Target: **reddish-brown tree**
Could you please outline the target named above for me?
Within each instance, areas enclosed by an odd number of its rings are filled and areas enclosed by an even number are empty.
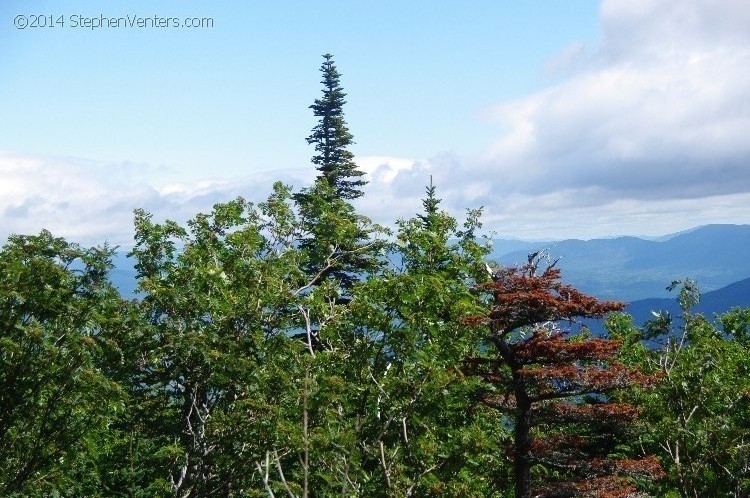
[[[530,257],[528,264],[520,268],[506,268],[496,271],[487,287],[494,299],[489,317],[473,317],[469,321],[489,328],[489,340],[494,347],[483,357],[469,358],[464,370],[467,374],[479,376],[487,382],[487,389],[479,395],[479,402],[502,412],[514,432],[513,451],[515,498],[580,496],[609,498],[633,496],[636,490],[628,477],[636,475],[657,478],[663,473],[658,462],[654,457],[634,458],[610,458],[618,429],[638,415],[638,409],[628,404],[612,402],[612,392],[636,385],[648,386],[658,379],[622,365],[614,359],[621,345],[619,341],[582,335],[572,335],[558,328],[557,324],[564,321],[573,322],[582,318],[600,318],[608,312],[623,309],[623,303],[600,301],[560,282],[560,271],[552,265],[539,272],[540,258]],[[546,470],[544,479],[532,479],[531,468],[537,465]]]

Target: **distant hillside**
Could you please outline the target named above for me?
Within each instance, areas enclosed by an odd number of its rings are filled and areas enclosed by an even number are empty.
[[[702,294],[700,302],[692,312],[702,314],[711,320],[716,313],[723,313],[735,307],[750,307],[750,277],[729,285],[720,289]],[[674,317],[678,316],[681,312],[675,298],[663,299],[652,299],[637,300],[628,304],[625,311],[633,316],[635,324],[640,325],[653,318],[652,311],[658,311],[662,310],[670,312]]]
[[[110,279],[113,284],[120,292],[122,296],[129,299],[135,297],[135,289],[137,284],[136,277],[136,271],[134,267],[135,262],[133,259],[126,256],[126,252],[118,253],[113,257],[113,263],[115,267],[110,273]]]
[[[601,298],[630,301],[658,297],[670,297],[665,288],[671,281],[681,278],[694,278],[705,291],[715,290],[750,276],[750,258],[743,257],[750,252],[750,225],[709,225],[672,236],[665,240],[646,240],[634,237],[622,237],[610,239],[578,240],[566,240],[551,244],[537,243],[507,254],[497,250],[493,251],[492,258],[504,265],[520,264],[526,261],[528,252],[547,248],[553,258],[562,257],[558,265],[564,272],[564,279],[586,292]]]
[[[543,242],[533,242],[511,239],[493,239],[492,252],[492,258],[495,259],[508,254],[517,253],[527,254],[537,250],[541,247],[549,247],[558,243],[553,241]]]

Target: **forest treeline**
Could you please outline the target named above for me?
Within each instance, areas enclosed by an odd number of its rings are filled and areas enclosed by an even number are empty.
[[[255,203],[240,198],[219,204],[184,224],[156,220],[147,212],[136,210],[133,257],[138,278],[138,299],[121,296],[108,278],[114,247],[85,248],[44,231],[37,235],[12,235],[0,251],[0,496],[245,497],[375,496],[620,497],[745,497],[750,495],[750,308],[708,318],[692,312],[700,294],[694,281],[673,282],[682,311],[679,323],[663,313],[639,328],[622,310],[622,303],[596,300],[561,282],[564,276],[544,254],[531,254],[526,265],[503,269],[486,260],[491,249],[481,234],[481,210],[468,210],[462,223],[441,208],[436,188],[429,182],[420,212],[388,229],[372,223],[352,207],[366,183],[348,148],[353,143],[343,115],[345,97],[332,56],[326,55],[321,67],[323,92],[311,107],[318,121],[307,141],[315,147],[316,183],[299,191],[278,182],[265,200]],[[596,338],[575,322],[595,318],[606,319],[607,335]]]

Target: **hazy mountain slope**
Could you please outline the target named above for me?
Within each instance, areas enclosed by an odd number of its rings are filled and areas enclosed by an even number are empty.
[[[135,297],[135,289],[137,284],[136,277],[136,271],[134,267],[135,262],[133,258],[128,258],[125,252],[121,253],[118,252],[113,258],[114,269],[110,271],[110,279],[114,286],[119,290],[123,297],[129,299]]]
[[[531,242],[513,239],[493,239],[492,253],[494,258],[496,258],[507,254],[516,253],[528,254],[528,252],[532,252],[540,248],[549,247],[557,243],[549,241],[545,242]]]
[[[566,240],[546,246],[553,258],[562,257],[558,265],[564,272],[565,280],[598,297],[631,301],[640,299],[669,296],[665,289],[672,280],[689,277],[698,281],[702,289],[709,292],[750,276],[750,259],[743,256],[750,252],[750,225],[707,225],[662,241],[646,240],[633,237],[625,237],[585,241],[577,240]],[[493,257],[502,264],[518,264],[526,261],[528,249],[504,254],[493,252]],[[534,250],[546,247],[541,243],[535,246]]]
[[[723,313],[735,307],[750,307],[750,277],[717,290],[711,291],[701,295],[701,301],[692,312],[702,314],[712,320],[715,313]],[[679,316],[681,312],[675,298],[657,299],[652,298],[632,302],[627,305],[626,312],[632,315],[636,324],[641,325],[646,321],[653,318],[652,311],[664,310],[669,312],[675,317]]]

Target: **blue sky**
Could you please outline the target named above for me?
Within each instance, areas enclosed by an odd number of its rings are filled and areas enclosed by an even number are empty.
[[[0,236],[44,228],[85,243],[130,242],[132,208],[145,207],[159,216],[182,220],[236,194],[260,201],[276,177],[302,187],[315,176],[305,138],[316,121],[308,107],[320,92],[318,69],[323,52],[334,53],[348,97],[346,116],[357,143],[352,149],[372,180],[359,208],[383,223],[413,214],[431,174],[448,209],[459,215],[466,207],[486,206],[486,226],[502,235],[530,238],[594,237],[621,234],[660,234],[710,222],[750,223],[750,89],[750,8],[745,1],[583,0],[524,2],[477,1],[461,2],[330,1],[224,2],[172,0],[126,1],[3,1],[0,5],[0,110],[0,175]],[[74,19],[108,17],[212,18],[213,28],[74,28]],[[16,29],[12,24],[18,15],[63,17],[64,27]]]

